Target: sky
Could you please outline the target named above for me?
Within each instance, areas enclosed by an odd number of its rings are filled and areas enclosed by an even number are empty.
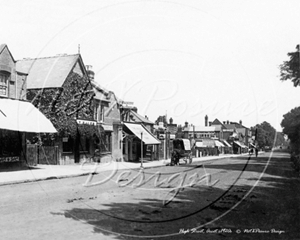
[[[283,1],[275,0],[226,0],[93,0],[30,0],[26,1],[16,0],[6,1],[0,0],[1,43],[6,43],[15,59],[56,56],[58,54],[75,54],[80,52],[85,65],[92,65],[96,80],[100,85],[116,94],[118,98],[128,102],[133,102],[142,116],[146,115],[154,122],[160,115],[167,115],[168,120],[171,116],[175,123],[182,125],[186,122],[198,126],[203,126],[205,114],[212,121],[217,118],[221,121],[242,121],[247,128],[266,121],[279,131],[282,131],[280,124],[285,113],[300,105],[299,97],[300,87],[295,88],[291,81],[283,82],[279,79],[279,65],[284,61],[288,60],[287,53],[295,50],[300,41],[300,1],[296,0]]]

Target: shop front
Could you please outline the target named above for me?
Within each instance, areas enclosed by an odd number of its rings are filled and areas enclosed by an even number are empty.
[[[26,154],[26,134],[33,133],[56,133],[56,130],[50,121],[36,108],[29,102],[25,101],[18,100],[6,99],[0,99],[0,143],[1,141],[0,150],[0,163],[2,166],[7,165],[10,163],[20,163],[22,162],[27,163]]]
[[[141,124],[131,123],[124,123],[123,132],[123,159],[126,161],[138,161],[143,158],[144,159],[154,160],[157,152],[158,146],[161,142]]]

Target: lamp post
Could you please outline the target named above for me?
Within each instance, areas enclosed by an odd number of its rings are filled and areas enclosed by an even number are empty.
[[[143,132],[141,132],[141,164],[140,168],[143,169]]]

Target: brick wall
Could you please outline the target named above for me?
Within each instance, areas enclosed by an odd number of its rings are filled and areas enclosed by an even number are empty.
[[[10,76],[8,80],[8,95],[7,97],[14,99],[26,99],[26,94],[25,96],[26,88],[26,81],[24,84],[24,81],[26,77],[26,75],[17,73],[15,67],[16,69],[16,64],[9,51],[7,47],[5,47],[1,53],[0,56],[0,71],[3,71],[7,73],[10,73]]]

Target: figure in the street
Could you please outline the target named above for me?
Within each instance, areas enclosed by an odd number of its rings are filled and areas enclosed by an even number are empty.
[[[258,155],[258,148],[256,146],[255,151],[256,158]]]
[[[249,151],[249,155],[250,157],[253,153],[253,148],[250,148]]]

